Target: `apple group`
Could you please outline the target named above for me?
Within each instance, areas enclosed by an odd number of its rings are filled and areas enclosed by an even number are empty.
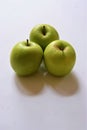
[[[62,40],[59,39],[59,34],[56,29],[52,26],[47,24],[40,24],[33,27],[33,28],[30,33],[29,37],[29,41],[28,39],[24,41],[19,42],[16,44],[14,46],[11,51],[10,58],[10,62],[11,66],[16,73],[18,75],[23,76],[27,76],[31,75],[36,72],[37,72],[42,62],[43,59],[44,61],[45,67],[46,67],[48,72],[53,75],[56,76],[61,77],[66,75],[70,73],[72,70],[75,64],[76,59],[76,55],[75,50],[71,44],[66,41]]]

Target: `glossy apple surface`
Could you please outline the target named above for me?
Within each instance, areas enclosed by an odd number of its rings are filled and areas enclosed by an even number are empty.
[[[55,40],[59,39],[59,35],[57,31],[53,26],[46,24],[38,24],[40,25],[37,25],[31,30],[30,35],[30,40],[35,42],[41,46],[43,50],[44,50],[47,45],[51,42]]]
[[[23,41],[18,43],[13,47],[13,48],[11,52],[10,58],[10,62],[13,69],[17,74],[21,76],[25,76],[30,75],[36,72],[38,69],[42,60],[43,52],[42,48],[37,44],[33,42]]]
[[[49,73],[50,73],[56,76],[64,76],[71,72],[72,68],[73,69],[76,59],[76,54],[74,49],[71,44],[63,40],[56,40],[52,42],[46,47],[46,48],[44,52],[44,61],[47,69]]]

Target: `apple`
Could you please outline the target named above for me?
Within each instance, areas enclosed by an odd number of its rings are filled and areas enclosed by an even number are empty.
[[[52,42],[46,47],[46,48],[44,52],[44,59],[45,65],[49,73],[50,73],[56,76],[64,76],[71,72],[71,71],[74,66],[76,59],[76,54],[74,49],[71,44],[66,41],[62,40],[56,40]]]
[[[43,55],[43,51],[41,47],[37,44],[33,42],[26,40],[27,41],[22,41],[17,43],[13,48],[11,52],[10,58],[10,62],[13,69],[18,75],[23,76],[27,76],[32,74],[35,73],[38,69],[42,60]]]
[[[31,31],[30,34],[30,40],[40,45],[42,47],[43,51],[47,45],[51,42],[55,40],[59,39],[59,35],[55,28],[53,26],[46,24],[40,24],[36,25]]]

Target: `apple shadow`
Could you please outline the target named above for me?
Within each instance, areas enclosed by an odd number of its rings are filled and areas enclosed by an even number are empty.
[[[16,85],[21,92],[26,95],[32,95],[30,96],[40,94],[42,91],[44,86],[43,77],[42,73],[38,72],[33,75],[27,77],[23,77],[16,75],[15,74],[15,79]]]
[[[42,63],[38,72],[32,75],[27,77],[23,77],[16,75],[15,74],[15,79],[16,85],[20,91],[24,94],[31,95],[36,95],[42,93],[43,89],[45,85],[50,88],[58,94],[62,95],[63,96],[71,96],[78,92],[79,88],[78,78],[77,78],[75,73],[73,73],[73,72],[64,77],[59,77],[61,78],[52,75],[48,73],[43,63]]]
[[[75,74],[73,73],[71,73],[68,75],[67,76],[58,78],[58,77],[50,75],[48,72],[44,77],[47,84],[54,90],[55,90],[55,92],[63,96],[71,96],[78,92],[79,88],[79,85],[78,80]]]

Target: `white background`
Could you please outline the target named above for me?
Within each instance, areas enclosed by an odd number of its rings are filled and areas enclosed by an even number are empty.
[[[87,32],[86,15],[86,0],[42,0],[44,1],[38,0],[4,0],[2,1],[0,0],[0,130],[87,130],[87,71],[87,41],[86,36]],[[27,78],[21,78],[16,76],[10,65],[9,59],[11,50],[15,43],[24,40],[29,37],[29,32],[35,25],[41,23],[45,23],[53,25],[56,28],[60,35],[60,38],[69,42],[72,44],[76,51],[77,57],[76,63],[71,74],[65,77],[60,79],[54,77],[48,74],[46,76],[43,71],[36,74]]]

